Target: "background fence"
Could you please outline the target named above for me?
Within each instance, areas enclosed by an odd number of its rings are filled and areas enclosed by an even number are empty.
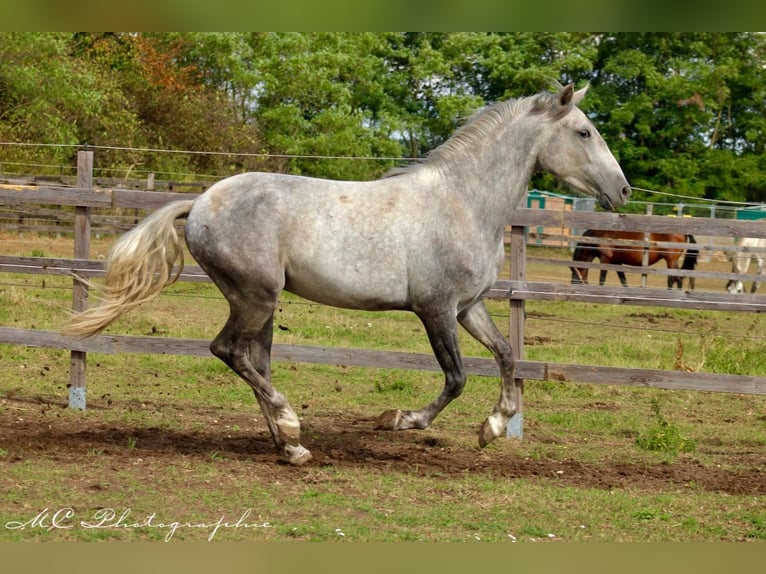
[[[595,303],[717,310],[724,312],[761,312],[766,310],[766,296],[754,294],[731,295],[724,291],[681,291],[652,288],[628,288],[526,280],[528,231],[542,229],[588,230],[595,229],[691,234],[705,239],[697,244],[701,257],[725,257],[737,250],[733,237],[766,237],[766,226],[762,222],[727,219],[692,218],[519,208],[508,231],[510,276],[497,281],[486,297],[509,301],[509,336],[516,356],[518,380],[533,379],[754,394],[766,394],[766,378],[753,376],[524,361],[525,300],[585,301]],[[78,153],[78,178],[76,187],[8,183],[0,185],[0,204],[23,213],[25,206],[47,206],[48,214],[57,216],[58,233],[68,230],[74,235],[74,258],[0,256],[0,272],[77,276],[91,278],[103,276],[103,261],[88,258],[93,219],[121,222],[112,231],[120,232],[142,218],[147,213],[173,200],[195,197],[195,192],[180,193],[117,188],[94,187],[92,175],[93,152]],[[111,335],[101,335],[81,342],[51,331],[0,327],[0,343],[70,350],[71,358],[69,406],[85,409],[86,367],[87,353],[151,353],[211,356],[207,340]],[[441,370],[433,356],[425,354],[298,345],[273,345],[273,360],[403,369]],[[464,362],[470,375],[500,376],[493,359],[466,357]],[[723,271],[675,271],[671,274],[725,281],[732,278],[755,279],[752,275],[737,276]],[[73,309],[83,309],[87,304],[87,286],[73,279]],[[210,281],[198,266],[188,265],[180,276],[180,281]],[[668,275],[669,269],[636,268],[642,274]],[[509,434],[520,433],[521,416],[509,425]],[[548,264],[570,266],[570,261],[545,259]],[[566,240],[572,245],[580,236],[566,233]],[[586,266],[616,270],[616,266],[593,264]],[[647,247],[649,242],[637,242],[639,248]],[[101,233],[109,226],[100,224]]]

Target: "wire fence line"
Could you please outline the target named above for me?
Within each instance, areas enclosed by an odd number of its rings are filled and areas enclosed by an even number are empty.
[[[398,156],[356,156],[309,154],[286,154],[280,153],[223,151],[215,150],[182,150],[162,148],[81,144],[65,144],[0,141],[0,146],[15,147],[64,148],[83,150],[121,151],[139,153],[182,155],[199,156],[198,155],[269,159],[290,159],[338,161],[393,161],[411,163],[422,162],[424,158]],[[724,207],[758,207],[763,203],[713,199],[679,194],[634,186],[630,187],[634,190],[675,199],[682,201],[691,201]],[[121,168],[95,168],[102,172],[122,172],[146,174],[159,173],[170,176],[181,177],[192,177],[209,180],[221,179],[221,175],[196,173],[143,170],[132,166]],[[2,166],[8,166],[71,170],[72,173],[76,172],[76,166],[63,166],[59,164],[47,164],[4,161],[0,158],[0,175],[2,171]]]

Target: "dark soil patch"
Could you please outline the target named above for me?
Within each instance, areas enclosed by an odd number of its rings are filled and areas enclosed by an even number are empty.
[[[566,486],[607,489],[624,488],[649,491],[677,490],[687,488],[733,494],[766,494],[766,454],[760,448],[737,453],[736,468],[708,467],[693,459],[682,457],[668,463],[643,464],[623,462],[586,463],[570,458],[559,460],[534,459],[501,449],[458,446],[452,436],[434,431],[411,431],[394,433],[374,430],[373,420],[349,420],[327,416],[307,419],[304,423],[304,443],[315,457],[308,467],[294,468],[280,462],[266,429],[232,433],[218,427],[199,430],[199,425],[177,430],[136,426],[130,423],[111,423],[54,416],[49,404],[27,400],[5,399],[12,407],[0,423],[0,444],[7,454],[0,461],[12,464],[39,458],[53,460],[63,465],[76,464],[89,452],[98,450],[106,480],[112,468],[126,465],[137,456],[161,464],[171,464],[180,457],[207,459],[213,453],[227,460],[245,461],[252,466],[254,475],[267,479],[303,475],[307,469],[322,467],[364,467],[448,478],[478,472],[498,477],[553,481]],[[251,428],[253,419],[241,415],[241,428]],[[98,484],[100,478],[92,475],[89,479]],[[142,467],[134,467],[134,472],[139,473]],[[60,405],[51,408],[61,411]]]

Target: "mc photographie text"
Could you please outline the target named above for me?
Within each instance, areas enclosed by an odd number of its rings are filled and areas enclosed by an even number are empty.
[[[136,518],[130,508],[120,511],[109,508],[99,509],[87,518],[78,519],[76,511],[71,506],[58,509],[46,508],[32,517],[26,519],[6,522],[4,528],[10,530],[40,530],[50,532],[58,530],[70,530],[79,528],[86,530],[137,530],[142,529],[166,531],[164,538],[166,542],[170,541],[180,529],[191,529],[208,531],[207,541],[212,541],[221,530],[234,529],[256,529],[273,527],[268,521],[263,521],[259,515],[256,520],[252,515],[252,508],[245,509],[235,520],[228,519],[224,514],[214,521],[171,521],[159,519],[156,512]]]

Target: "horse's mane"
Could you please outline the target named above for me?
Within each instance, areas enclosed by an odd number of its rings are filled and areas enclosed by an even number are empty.
[[[424,160],[405,167],[392,168],[383,177],[397,176],[428,167],[439,169],[454,164],[456,159],[490,135],[501,126],[526,113],[533,114],[539,114],[552,109],[555,99],[554,94],[542,92],[533,96],[496,102],[482,108],[477,112],[447,140],[429,153]]]

